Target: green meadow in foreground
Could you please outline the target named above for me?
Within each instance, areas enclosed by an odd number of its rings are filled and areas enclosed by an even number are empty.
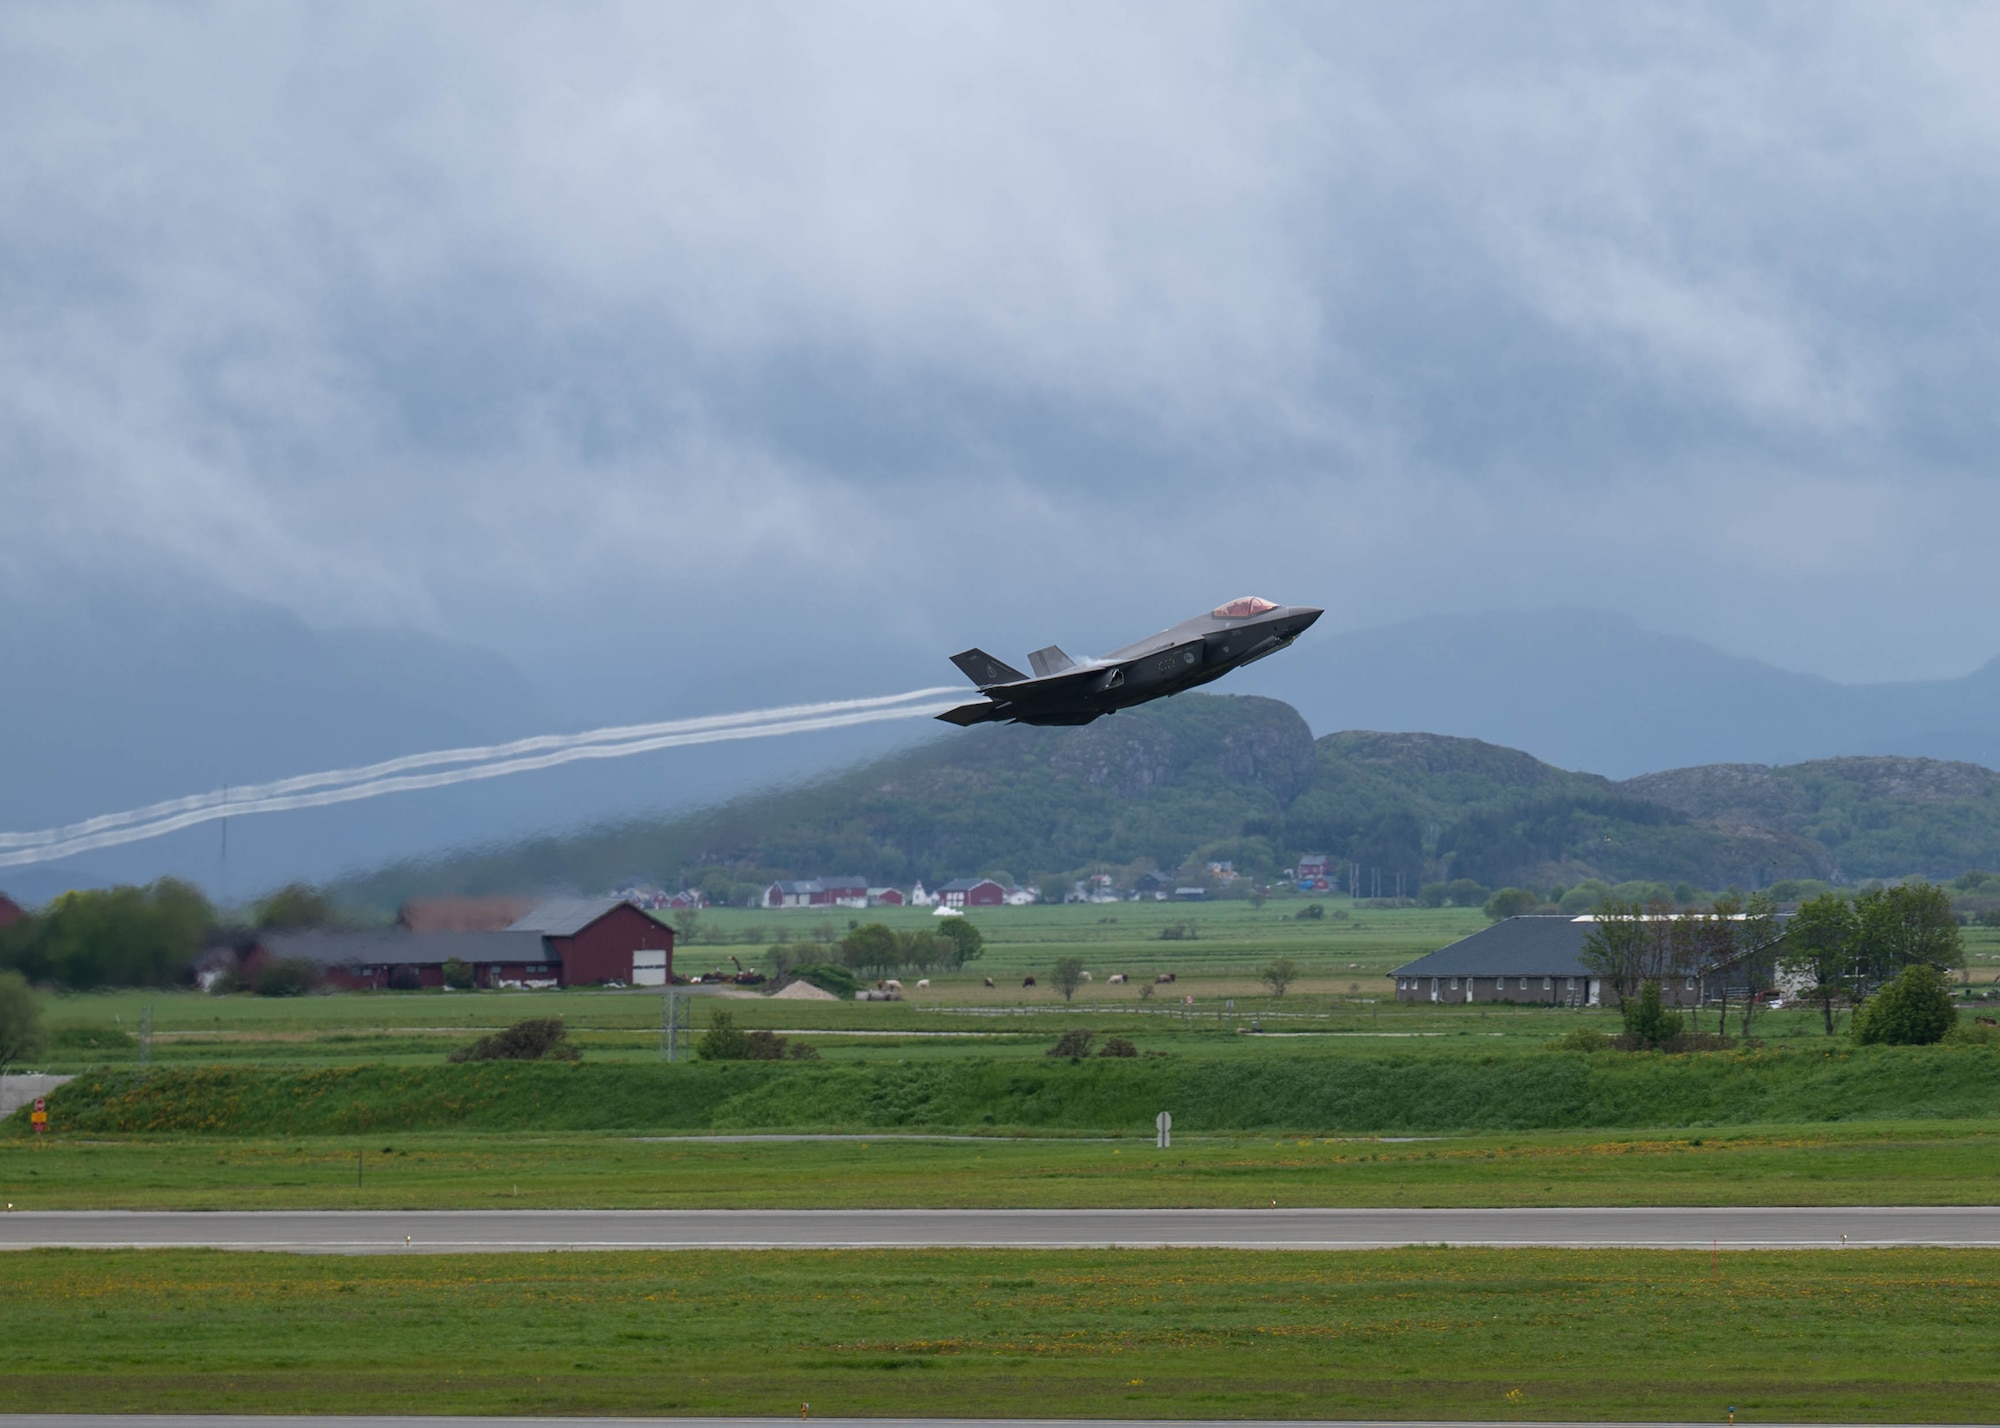
[[[1290,1136],[1181,1137],[1165,1152],[1141,1138],[711,1142],[626,1136],[438,1133],[270,1139],[187,1136],[48,1137],[45,1142],[0,1141],[0,1197],[24,1209],[1003,1207],[1366,1206],[1990,1204],[2000,1176],[2000,1121],[1795,1126],[1699,1132],[1563,1132],[1488,1134],[1408,1141]]]
[[[1749,1421],[1987,1420],[2000,1396],[2000,1251],[1876,1251],[1728,1254],[1431,1249],[1354,1253],[914,1251],[335,1257],[199,1252],[29,1252],[0,1256],[0,1411],[663,1414],[849,1415],[1720,1420],[1730,1404]]]

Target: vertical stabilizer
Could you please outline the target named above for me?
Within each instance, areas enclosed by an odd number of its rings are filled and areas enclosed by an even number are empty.
[[[1037,678],[1047,678],[1074,667],[1075,661],[1057,646],[1050,646],[1033,652],[1028,658]]]

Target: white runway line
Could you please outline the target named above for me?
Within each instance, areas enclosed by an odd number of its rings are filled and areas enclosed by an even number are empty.
[[[270,783],[225,789],[104,815],[59,828],[0,835],[0,868],[43,862],[86,851],[148,839],[217,819],[318,807],[529,772],[578,761],[617,758],[683,746],[820,731],[891,720],[927,717],[951,706],[938,698],[956,691],[943,687],[860,700],[839,701],[530,738],[502,744],[410,755],[360,767],[302,775]]]

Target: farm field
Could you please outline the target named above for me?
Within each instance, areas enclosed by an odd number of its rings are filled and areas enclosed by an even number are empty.
[[[2000,1390],[2000,1252],[1911,1250],[1710,1255],[1663,1252],[1419,1249],[1388,1252],[1032,1251],[708,1252],[346,1258],[213,1252],[29,1252],[0,1256],[1,1411],[94,1411],[789,1415],[808,1402],[814,1415],[1718,1420],[1730,1404],[1749,1421],[1976,1421]]]
[[[632,1136],[444,1133],[244,1138],[178,1136],[50,1137],[46,1144],[0,1141],[0,1198],[22,1209],[250,1209],[1118,1207],[1448,1207],[1599,1205],[1990,1204],[2000,1171],[2000,1120],[1746,1127],[1693,1133],[1548,1132],[1427,1137],[1181,1136],[1164,1152],[1145,1138],[924,1140],[886,1136],[829,1141],[710,1141]]]

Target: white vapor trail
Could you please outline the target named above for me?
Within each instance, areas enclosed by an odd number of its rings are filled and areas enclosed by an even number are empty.
[[[0,868],[42,862],[90,850],[144,840],[216,819],[323,806],[522,773],[582,760],[618,758],[672,747],[798,733],[931,715],[950,707],[953,701],[936,702],[937,696],[964,692],[944,686],[871,699],[830,702],[523,739],[511,743],[406,756],[374,764],[195,795],[38,832],[0,834]]]

